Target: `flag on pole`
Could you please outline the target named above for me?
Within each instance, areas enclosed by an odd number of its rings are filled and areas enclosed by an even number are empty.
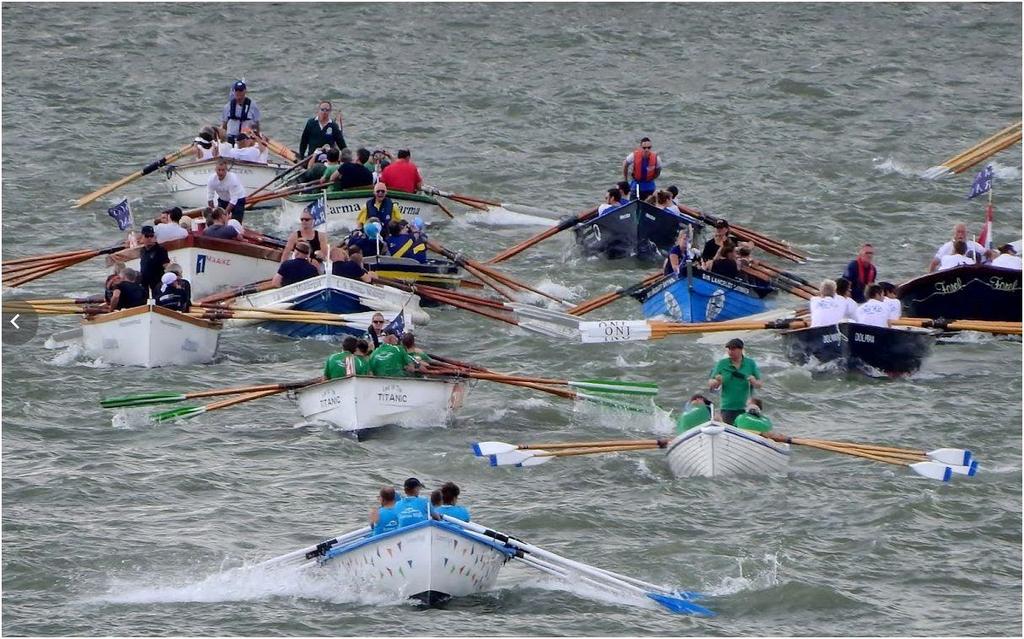
[[[991,200],[990,200],[987,206],[986,213],[986,221],[981,233],[978,237],[977,242],[987,250],[992,248],[992,237],[993,215],[993,206]]]
[[[326,224],[326,213],[327,209],[326,196],[326,191],[323,191],[318,199],[306,207],[308,211],[313,219],[313,224],[314,228],[321,226]]]
[[[404,334],[405,330],[404,311],[401,311],[392,321],[387,324],[383,330],[394,329],[397,333],[400,336]]]
[[[129,201],[126,198],[115,206],[108,209],[108,213],[117,223],[120,231],[124,231],[133,227],[134,223]]]
[[[972,185],[970,193],[966,199],[972,199],[978,196],[986,193],[990,191],[992,186],[992,181],[994,177],[994,171],[991,165],[987,165],[983,170],[978,173]]]

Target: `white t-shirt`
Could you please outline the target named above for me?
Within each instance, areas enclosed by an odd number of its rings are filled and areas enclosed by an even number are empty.
[[[264,155],[260,148],[256,146],[242,148],[232,148],[221,157],[232,158],[239,160],[257,163],[265,163]]]
[[[991,266],[1010,269],[1022,270],[1022,259],[1019,257],[1008,253],[1004,253],[995,258],[991,263]]]
[[[201,146],[199,147],[201,155],[201,161],[209,160],[214,158],[214,148],[212,142],[210,148],[204,148]]]
[[[875,326],[883,327],[887,327],[890,314],[890,310],[887,304],[880,300],[875,299],[871,299],[858,307],[856,320],[858,323]]]
[[[157,242],[161,244],[170,241],[187,237],[189,232],[183,228],[178,223],[163,223],[157,224],[154,228],[155,237]]]
[[[882,301],[889,307],[890,312],[889,319],[894,320],[900,318],[902,313],[902,304],[898,298],[894,298],[884,297]]]
[[[948,254],[941,257],[939,265],[937,270],[945,270],[957,267],[963,265],[971,265],[975,264],[975,261],[965,255],[953,254]]]
[[[810,327],[833,325],[837,324],[844,319],[846,311],[846,305],[842,298],[835,296],[822,297],[820,296],[814,296],[809,300],[809,304],[811,321]]]
[[[842,296],[836,295],[835,297],[840,300],[845,304],[844,314],[844,318],[852,321],[856,321],[857,312],[858,306],[855,300],[851,297]]]
[[[217,200],[221,199],[233,204],[239,199],[245,196],[244,188],[239,178],[234,174],[229,171],[225,174],[225,178],[222,182],[215,173],[209,178],[208,185],[208,200],[212,200],[216,204]]]
[[[974,251],[977,256],[981,259],[984,259],[985,251],[985,247],[974,241],[968,240],[965,242],[966,246],[966,252]],[[935,260],[941,260],[944,256],[953,255],[953,241],[949,241],[939,247],[935,255]]]

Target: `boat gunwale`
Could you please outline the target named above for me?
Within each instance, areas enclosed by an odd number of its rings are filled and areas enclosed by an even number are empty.
[[[328,203],[334,200],[371,199],[374,195],[372,186],[371,188],[358,188],[332,191],[328,190],[305,194],[290,195],[282,198],[295,203],[303,203],[317,201],[325,191]],[[390,189],[387,196],[393,200],[404,200],[439,205],[439,201],[431,196]]]
[[[460,526],[442,521],[428,519],[408,526],[402,527],[377,535],[371,532],[340,547],[334,547],[329,550],[320,561],[322,565],[333,559],[340,557],[364,546],[428,527],[435,527],[458,535],[464,538],[489,546],[508,557],[516,555],[516,549],[512,547],[497,541],[470,535]]]
[[[218,321],[193,317],[155,304],[151,306],[149,304],[90,316],[83,317],[83,326],[96,325],[117,321],[130,317],[144,314],[152,310],[156,314],[204,328],[215,330],[220,330],[224,324]]]
[[[789,447],[783,448],[771,440],[755,434],[749,434],[738,428],[716,420],[711,420],[695,426],[688,430],[678,435],[670,444],[666,452],[666,456],[670,455],[678,446],[692,439],[699,434],[703,434],[702,429],[707,426],[723,426],[726,428],[721,432],[737,437],[748,440],[752,443],[764,446],[769,449],[777,453],[787,456],[791,456],[791,450]]]

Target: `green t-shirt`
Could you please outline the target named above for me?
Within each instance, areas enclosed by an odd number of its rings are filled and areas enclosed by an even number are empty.
[[[342,378],[347,376],[346,360],[350,353],[342,352],[333,354],[326,359],[323,376],[327,379],[333,379]]]
[[[335,164],[333,165],[325,165],[323,175],[322,173],[321,179],[329,182],[334,174],[338,169],[340,165]]]
[[[721,390],[721,410],[745,410],[750,390],[750,385],[747,379],[751,374],[757,379],[762,379],[756,363],[753,359],[744,356],[739,367],[735,367],[727,356],[718,362],[711,373],[710,379],[721,374],[723,379]]]
[[[355,374],[358,376],[365,376],[371,374],[370,363],[370,356],[353,355],[353,359],[355,367]]]
[[[397,377],[406,376],[405,366],[415,361],[403,346],[381,343],[372,353],[369,359],[369,368],[374,376],[382,376]]]

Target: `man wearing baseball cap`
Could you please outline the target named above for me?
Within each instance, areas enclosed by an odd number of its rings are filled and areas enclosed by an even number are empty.
[[[148,290],[153,298],[159,298],[160,294],[161,278],[164,273],[166,265],[171,262],[167,250],[157,243],[153,226],[147,225],[141,228],[142,244],[139,255],[140,263],[140,284]]]
[[[405,495],[394,507],[398,514],[399,527],[409,526],[427,520],[429,504],[426,498],[419,496],[419,492],[424,486],[417,478],[411,477],[405,481],[403,486]]]
[[[227,141],[232,144],[243,129],[250,128],[255,132],[259,134],[260,122],[260,111],[256,104],[246,95],[247,87],[244,81],[236,81],[232,86],[233,95],[223,109],[222,118],[222,128],[225,132]]]
[[[710,390],[721,389],[720,409],[723,421],[732,426],[736,417],[745,411],[749,397],[754,389],[762,388],[761,374],[755,361],[743,354],[744,344],[742,340],[733,337],[726,345],[728,356],[718,361],[711,374],[708,384]]]
[[[409,373],[417,371],[421,366],[420,362],[411,356],[398,342],[398,329],[390,325],[383,329],[382,341],[378,347],[374,349],[369,361],[370,370],[373,375],[379,377],[404,377]]]

